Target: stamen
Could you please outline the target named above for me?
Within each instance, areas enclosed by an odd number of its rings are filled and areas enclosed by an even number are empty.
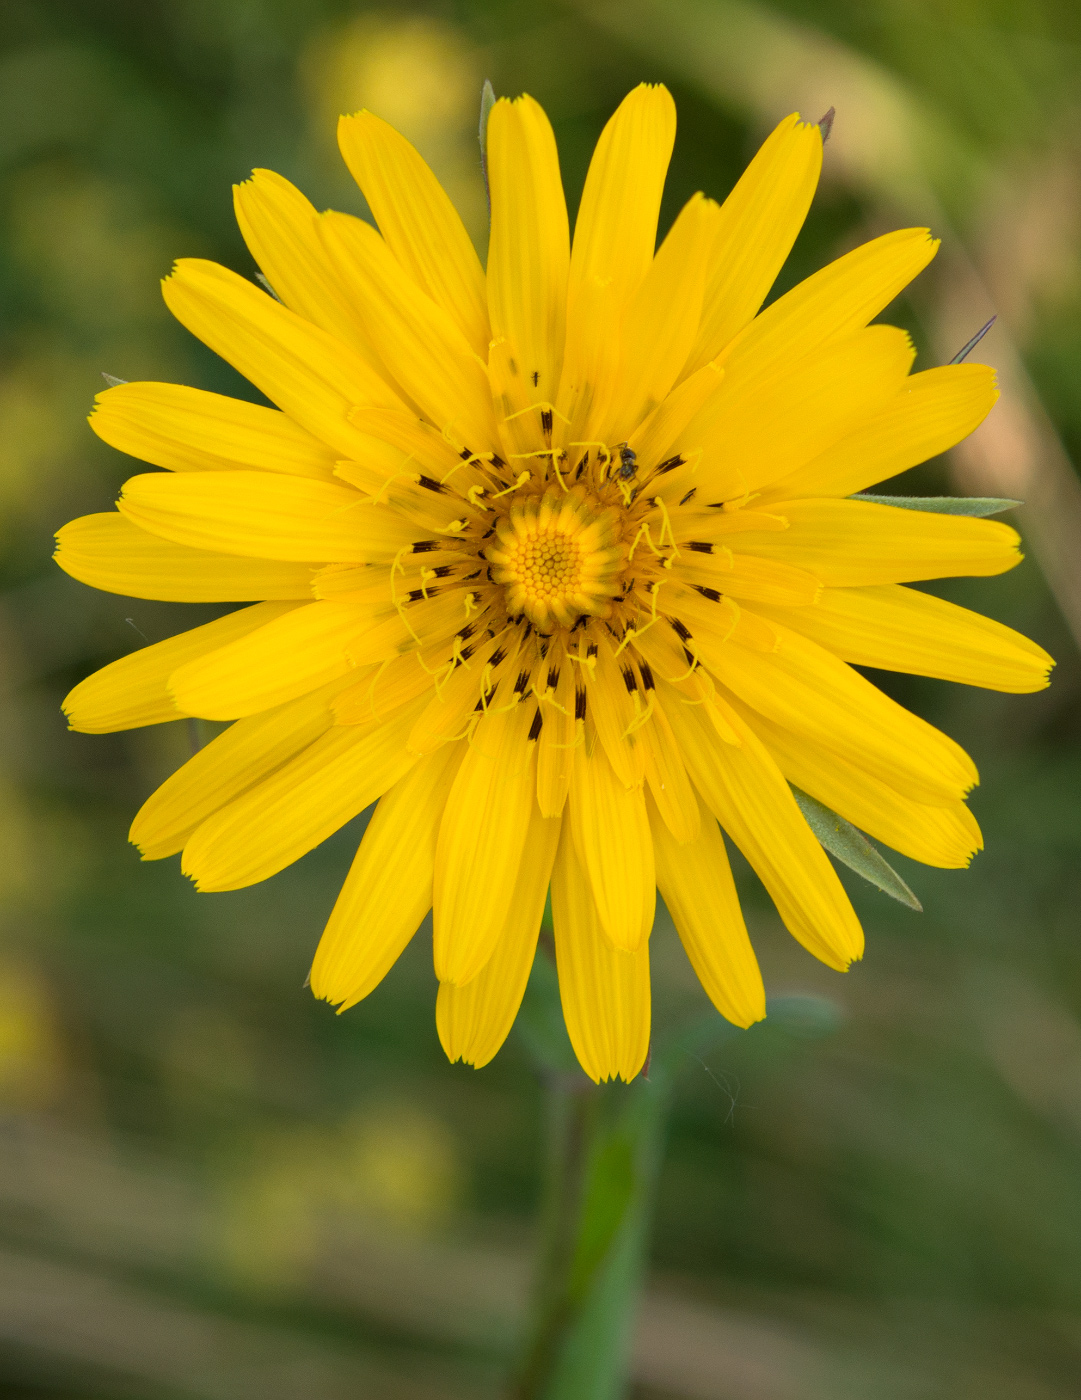
[[[495,493],[491,498],[493,501],[514,492],[531,480],[531,473],[527,471],[523,471],[512,485],[499,492]]]

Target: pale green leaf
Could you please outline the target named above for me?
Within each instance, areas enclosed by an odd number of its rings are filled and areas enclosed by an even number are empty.
[[[856,827],[793,785],[793,794],[806,820],[823,847],[856,873],[888,895],[918,912],[922,912],[922,906],[916,896],[880,853]]]
[[[1004,498],[966,497],[914,497],[879,495],[868,493],[854,494],[850,499],[918,511],[978,517],[992,516],[1022,505],[1021,501]]]
[[[487,129],[490,113],[496,101],[493,85],[490,80],[486,79],[482,88],[479,124],[479,141],[481,153],[482,170],[486,192],[488,199],[489,215],[491,206],[488,168],[487,143]]]

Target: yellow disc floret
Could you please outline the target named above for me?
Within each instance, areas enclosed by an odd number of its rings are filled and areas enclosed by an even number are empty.
[[[566,493],[552,486],[542,495],[513,500],[508,514],[497,523],[494,539],[486,551],[493,581],[506,587],[506,613],[512,617],[523,615],[542,629],[556,622],[569,627],[582,615],[608,617],[612,599],[622,591],[619,573],[624,554],[614,539],[619,525],[615,513],[594,500],[579,487]]]

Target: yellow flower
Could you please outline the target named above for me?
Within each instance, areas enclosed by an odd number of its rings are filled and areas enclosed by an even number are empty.
[[[904,584],[933,577],[999,574],[1019,561],[1017,534],[1004,524],[851,500],[852,494],[949,448],[981,422],[997,396],[991,369],[965,363],[909,375],[914,352],[905,332],[869,321],[932,259],[936,245],[922,228],[885,235],[849,253],[757,314],[807,212],[821,165],[821,131],[793,116],[779,124],[723,205],[696,194],[655,252],[659,204],[675,131],[674,104],[664,87],[638,87],[604,128],[588,173],[572,246],[553,131],[530,97],[496,103],[487,128],[492,234],[486,275],[454,209],[415,149],[370,112],[341,120],[340,147],[380,227],[313,207],[284,178],[261,170],[235,191],[239,226],[274,295],[208,261],[181,260],[163,288],[175,316],[279,406],[276,411],[182,386],[132,382],[100,394],[91,423],[103,440],[168,471],[131,478],[114,512],[79,519],[60,531],[58,563],[87,584],[136,597],[251,605],[114,663],[77,686],[64,705],[74,729],[101,732],[194,716],[234,722],[149,798],[131,832],[147,860],[183,851],[183,868],[204,891],[239,888],[277,873],[379,799],[313,962],[313,992],[346,1008],[376,987],[433,906],[438,1029],[449,1057],[484,1065],[504,1041],[523,995],[549,885],[564,1016],[579,1060],[593,1079],[637,1074],[650,1041],[649,937],[658,886],[701,981],[720,1012],[742,1027],[764,1015],[763,985],[733,887],[721,827],[748,858],[796,939],[838,970],[862,953],[862,932],[836,874],[791,794],[792,783],[884,843],[933,866],[964,867],[981,840],[963,800],[978,774],[957,744],[883,695],[852,664],[912,672],[1015,692],[1044,687],[1051,658],[1016,632]]]

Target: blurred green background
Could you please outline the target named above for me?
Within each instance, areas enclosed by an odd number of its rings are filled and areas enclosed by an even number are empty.
[[[867,958],[843,979],[817,965],[788,939],[745,869],[743,894],[771,993],[803,991],[832,1002],[836,1028],[825,1037],[765,1024],[685,1068],[662,1182],[650,1286],[635,1333],[636,1400],[1063,1400],[1081,1391],[1081,665],[1081,491],[1070,463],[1081,455],[1081,10],[1074,0],[806,0],[758,6],[711,0],[621,0],[614,4],[465,0],[374,8],[332,0],[6,0],[0,11],[0,675],[0,915],[0,1396],[150,1400],[425,1400],[495,1396],[522,1317],[542,1146],[542,1094],[517,1038],[482,1072],[446,1064],[433,1029],[434,984],[423,934],[372,998],[340,1018],[301,989],[314,947],[359,833],[355,826],[263,888],[197,897],[173,861],[142,866],[125,833],[140,801],[190,750],[183,724],[100,738],[67,733],[58,705],[67,688],[99,665],[211,615],[195,608],[130,601],[80,587],[48,563],[52,532],[70,517],[107,508],[135,464],[95,440],[84,421],[102,377],[175,380],[251,397],[253,392],[166,316],[157,285],[175,256],[199,255],[254,272],[232,218],[230,186],[258,165],[281,170],[318,204],[365,212],[333,145],[336,114],[369,105],[413,138],[447,185],[483,250],[486,221],[475,131],[481,81],[539,98],[555,123],[572,211],[597,133],[624,92],[644,78],[672,87],[681,123],[662,222],[697,188],[722,197],[768,129],[790,111],[839,110],[819,195],[779,289],[885,227],[930,222],[945,240],[937,264],[886,318],[913,330],[924,367],[947,359],[993,311],[1001,318],[979,354],[1001,370],[1004,400],[964,451],[911,473],[898,489],[1013,495],[1034,556],[1009,576],[943,590],[1029,632],[1061,660],[1049,692],[1016,698],[885,676],[886,688],[970,747],[984,776],[972,804],[988,844],[970,872],[934,872],[896,860],[927,909],[918,917],[864,886],[853,891],[868,932]],[[659,1018],[701,995],[663,916],[654,939]]]

